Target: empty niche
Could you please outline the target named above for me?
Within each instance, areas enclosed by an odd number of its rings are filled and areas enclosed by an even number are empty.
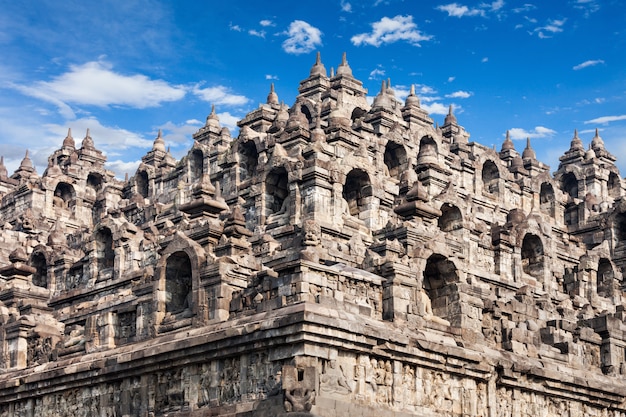
[[[32,277],[32,281],[33,285],[44,288],[48,288],[48,268],[46,259],[43,253],[39,252],[34,252],[30,260],[30,266],[35,267],[35,272]]]
[[[496,164],[492,160],[487,160],[483,165],[481,176],[482,177],[483,187],[484,191],[488,193],[497,193],[499,190],[498,185],[500,176],[499,171]]]
[[[149,182],[148,175],[146,171],[141,171],[137,173],[135,181],[136,188],[136,192],[144,198],[148,198],[149,186]]]
[[[111,230],[106,227],[102,227],[96,234],[96,259],[98,271],[100,271],[114,267],[115,254],[113,244],[113,238]]]
[[[243,143],[239,146],[239,155],[240,179],[242,180],[253,177],[256,171],[257,166],[258,162],[258,153],[255,144],[251,141]]]
[[[386,166],[391,177],[398,178],[400,174],[401,167],[406,161],[406,152],[403,146],[394,142],[389,141],[385,147],[384,160],[385,166]]]
[[[561,178],[561,187],[562,191],[568,194],[572,198],[578,198],[579,194],[578,181],[573,173],[570,172],[566,174]]]
[[[202,178],[204,170],[204,160],[202,151],[198,149],[194,149],[191,153],[189,157],[189,166],[190,176],[191,182],[195,182],[200,180]]]
[[[368,174],[364,171],[360,169],[354,169],[347,175],[343,190],[343,197],[348,204],[350,215],[358,217],[360,212],[364,211],[366,208],[366,197],[372,196],[372,190],[370,180]]]
[[[609,175],[607,187],[608,189],[609,196],[613,198],[617,198],[620,197],[621,193],[621,180],[619,176],[619,175],[612,171]]]
[[[453,231],[459,229],[463,227],[463,220],[461,212],[459,208],[453,205],[448,203],[444,203],[441,208],[442,215],[438,218],[438,226],[442,231],[447,232]]]

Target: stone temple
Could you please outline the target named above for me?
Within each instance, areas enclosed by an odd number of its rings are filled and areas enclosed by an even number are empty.
[[[575,132],[555,172],[537,159],[529,142],[520,154],[507,135],[499,151],[470,141],[451,110],[441,125],[433,121],[413,92],[401,103],[386,81],[370,106],[362,82],[355,78],[344,56],[336,70],[327,71],[318,56],[291,107],[281,103],[272,86],[266,102],[245,116],[235,138],[221,125],[214,110],[193,137],[193,146],[180,161],[171,156],[160,134],[132,177],[117,181],[88,133],[79,145],[70,131],[40,176],[27,155],[12,176],[0,163],[0,417],[303,416],[626,417],[626,284],[626,191],[613,157],[597,133],[587,147]]]

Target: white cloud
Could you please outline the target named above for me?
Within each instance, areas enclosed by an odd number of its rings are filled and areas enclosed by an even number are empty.
[[[612,122],[626,120],[626,115],[620,115],[618,116],[604,116],[589,120],[584,122],[586,124],[606,124]]]
[[[579,70],[587,67],[594,66],[602,64],[604,64],[604,60],[588,60],[584,62],[573,67],[573,70]]]
[[[530,138],[545,138],[550,137],[557,133],[556,131],[542,126],[538,126],[533,129],[534,130],[528,131],[522,128],[513,128],[509,129],[510,139],[515,140]]]
[[[200,88],[200,83],[192,88],[193,93],[201,99],[212,104],[219,105],[229,105],[233,106],[244,105],[250,101],[247,97],[231,93],[229,88],[224,86],[217,86],[204,88]]]
[[[342,11],[345,12],[349,13],[352,12],[352,5],[348,2],[344,0],[342,0],[340,4],[341,8]]]
[[[354,45],[358,46],[362,44],[367,44],[378,47],[383,44],[388,44],[400,41],[405,41],[414,46],[420,46],[420,42],[433,39],[431,35],[426,35],[417,29],[417,25],[413,21],[412,15],[403,16],[399,15],[393,18],[383,17],[380,21],[372,23],[372,32],[359,34],[352,37],[351,40]]]
[[[544,26],[533,29],[538,35],[540,39],[551,38],[545,33],[553,34],[563,32],[563,27],[567,19],[564,18],[560,20],[556,19],[552,19],[548,21],[548,23]]]
[[[422,108],[426,110],[429,114],[434,115],[432,114],[439,115],[447,115],[449,110],[449,106],[445,105],[444,104],[439,102],[434,102],[436,103],[428,104],[422,104]]]
[[[105,164],[106,168],[114,172],[116,178],[120,179],[124,179],[126,174],[130,177],[134,176],[141,162],[141,160],[132,161],[128,162],[117,159],[115,160],[109,161]]]
[[[243,118],[243,115],[238,116],[232,115],[228,112],[223,112],[221,113],[217,113],[220,123],[223,127],[228,127],[232,135],[234,135],[237,128],[238,130],[237,122]]]
[[[474,93],[461,90],[445,95],[446,98],[468,98],[473,95],[473,94]]]
[[[142,74],[126,75],[114,72],[111,66],[105,62],[89,62],[82,65],[71,65],[69,71],[54,78],[50,81],[39,81],[30,86],[13,86],[18,90],[27,95],[44,100],[58,106],[62,114],[67,118],[73,118],[73,112],[67,103],[105,107],[112,105],[120,105],[138,108],[157,107],[163,102],[180,100],[186,95],[186,87],[173,85],[161,80],[153,80]]]
[[[259,31],[252,29],[248,31],[248,35],[249,33],[250,35],[262,38],[265,38],[266,32],[264,31]]]
[[[266,80],[279,80],[279,77],[276,75],[266,74],[265,77]]]
[[[380,79],[386,75],[385,70],[381,68],[376,68],[370,72],[368,79],[373,80]]]
[[[241,32],[244,30],[238,25],[233,25],[231,22],[229,26],[230,30]]]
[[[452,3],[450,4],[437,6],[436,9],[448,13],[448,16],[460,18],[466,16],[484,16],[484,10],[475,8],[471,9],[464,5],[461,5],[457,3]]]
[[[451,76],[449,77],[448,78],[448,82],[450,83],[454,81],[456,77],[452,76]]]
[[[299,54],[311,52],[318,46],[322,45],[321,39],[322,33],[318,28],[312,26],[307,22],[299,20],[294,20],[290,25],[287,33],[288,37],[283,43],[282,45],[285,52],[293,54]]]
[[[262,20],[258,23],[262,26],[265,27],[275,26],[275,23],[273,21],[266,19],[264,20]]]
[[[481,63],[485,63],[488,62],[489,58],[488,57],[484,57],[481,59]]]

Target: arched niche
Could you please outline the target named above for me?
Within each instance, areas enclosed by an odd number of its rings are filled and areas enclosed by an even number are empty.
[[[418,154],[417,159],[417,163],[418,167],[422,165],[438,165],[438,148],[437,144],[433,138],[429,136],[424,136],[420,141]]]
[[[359,107],[355,107],[351,114],[351,118],[352,122],[354,122],[364,117],[367,113],[365,110]]]
[[[306,105],[302,105],[301,104],[300,109],[302,113],[306,118],[310,126],[313,121],[313,118],[311,112],[307,106]]]
[[[56,207],[67,208],[73,205],[75,196],[74,187],[66,182],[59,182],[56,187],[54,193],[53,205]]]
[[[251,178],[255,175],[258,163],[258,153],[255,145],[253,141],[249,141],[240,144],[239,149],[239,159],[240,179],[243,180],[249,178]]]
[[[274,167],[267,176],[265,182],[265,206],[267,215],[286,213],[288,200],[287,199],[289,195],[288,180],[288,173],[284,167]]]
[[[548,182],[542,182],[540,189],[540,203],[542,207],[551,205],[555,199],[555,195],[553,185]]]
[[[617,240],[621,242],[626,241],[626,212],[622,212],[617,214],[615,218],[614,225],[614,232]]]
[[[385,147],[384,158],[384,163],[388,170],[390,176],[394,178],[399,178],[402,169],[400,168],[406,163],[407,157],[405,148],[401,145],[390,140]]]
[[[101,174],[97,173],[90,173],[87,178],[86,183],[87,187],[92,189],[96,192],[100,191],[102,188],[103,182],[103,178]]]
[[[483,184],[483,188],[486,193],[497,193],[499,190],[499,182],[500,174],[497,166],[492,160],[487,160],[483,165],[481,173],[481,177]]]
[[[456,284],[460,281],[455,264],[442,255],[434,254],[427,259],[426,266],[423,273],[423,288],[427,295],[431,305],[426,307],[426,314],[431,314],[449,322],[454,325],[459,323],[460,316],[458,310],[459,299]]]
[[[31,257],[29,262],[30,266],[34,268],[35,272],[32,276],[32,281],[33,285],[44,288],[48,288],[48,266],[47,261],[45,255],[41,252],[34,252]]]
[[[189,156],[189,175],[191,182],[195,182],[201,180],[204,173],[204,159],[202,151],[199,149],[194,149]]]
[[[367,210],[366,198],[372,196],[372,189],[369,175],[364,171],[360,169],[354,169],[347,175],[343,190],[343,197],[348,204],[350,215],[358,217],[360,212]]]
[[[531,276],[538,278],[543,276],[545,266],[544,257],[544,248],[541,239],[536,235],[528,233],[524,237],[521,249],[521,259],[523,272]]]
[[[613,295],[614,271],[613,267],[609,259],[605,258],[601,258],[598,263],[597,278],[597,292],[598,296],[605,297],[610,297]]]
[[[579,198],[579,192],[578,181],[575,175],[571,171],[562,176],[561,181],[561,190],[566,193],[572,198]]]
[[[188,310],[191,311],[192,303],[192,265],[189,257],[183,250],[170,254],[166,261],[165,274],[165,312],[174,315],[181,313]]]
[[[106,227],[102,227],[96,232],[95,239],[96,253],[95,253],[97,267],[99,272],[109,269],[114,267],[115,256],[113,235],[110,229]]]
[[[143,198],[147,198],[149,194],[149,180],[148,175],[146,171],[139,171],[136,176],[135,182],[136,188],[137,193],[143,197]]]
[[[621,180],[618,174],[614,172],[610,172],[607,185],[609,196],[615,199],[621,196]]]
[[[463,219],[462,214],[459,208],[453,205],[448,203],[444,203],[441,207],[442,214],[438,220],[438,226],[440,230],[445,232],[449,232],[463,228]]]

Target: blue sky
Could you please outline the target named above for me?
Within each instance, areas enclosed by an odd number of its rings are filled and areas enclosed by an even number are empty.
[[[70,127],[78,145],[89,127],[96,146],[107,154],[109,168],[121,179],[126,172],[133,175],[141,157],[149,150],[160,128],[173,155],[180,159],[192,145],[192,133],[201,128],[214,103],[220,122],[236,134],[236,121],[265,101],[272,82],[280,99],[290,106],[294,103],[299,82],[307,77],[318,50],[328,71],[339,64],[345,51],[354,76],[362,81],[372,97],[378,93],[382,80],[389,78],[398,98],[403,101],[413,83],[423,106],[440,125],[451,104],[459,122],[471,133],[470,140],[500,149],[507,129],[521,153],[529,136],[539,159],[550,165],[553,173],[558,167],[558,157],[568,149],[575,128],[587,147],[597,127],[608,150],[617,157],[622,176],[626,171],[626,14],[624,2],[592,0],[477,1],[323,0],[315,2],[203,1],[104,0],[99,2],[42,0],[0,0],[0,141],[0,153],[12,174],[28,149],[40,175],[45,169],[48,154],[59,148]]]

